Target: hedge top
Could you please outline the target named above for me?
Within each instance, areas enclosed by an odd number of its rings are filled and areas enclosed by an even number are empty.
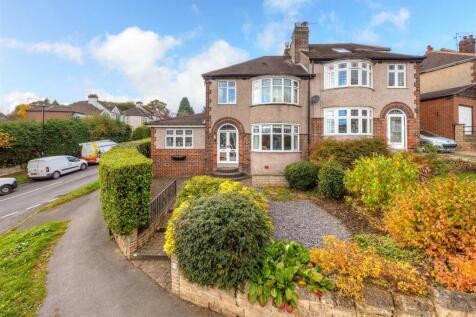
[[[146,164],[152,164],[152,160],[144,156],[135,148],[120,147],[116,147],[107,152],[102,156],[100,165],[105,166],[110,169],[121,169],[130,166]]]

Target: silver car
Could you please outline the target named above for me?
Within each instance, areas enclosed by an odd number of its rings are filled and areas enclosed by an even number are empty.
[[[11,193],[16,187],[17,189],[17,183],[15,178],[0,178],[0,195],[5,195]]]
[[[457,144],[454,140],[444,137],[439,136],[426,131],[421,131],[420,134],[420,141],[423,147],[426,144],[430,144],[437,148],[439,152],[453,152],[457,150]]]

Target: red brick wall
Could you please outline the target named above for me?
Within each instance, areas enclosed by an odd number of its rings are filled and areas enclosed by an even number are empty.
[[[156,145],[156,128],[151,128],[151,157],[153,161],[153,173],[154,177],[170,177],[183,176],[204,175],[206,172],[206,149],[157,149]],[[172,159],[173,156],[180,156],[185,155],[185,159],[181,161]]]
[[[421,128],[426,131],[449,138],[454,139],[454,125],[458,120],[457,107],[454,106],[454,101],[453,97],[446,97],[437,99],[422,101],[421,104]]]

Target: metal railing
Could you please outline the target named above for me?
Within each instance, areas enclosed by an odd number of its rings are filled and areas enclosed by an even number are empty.
[[[463,127],[463,131],[464,135],[474,135],[476,132],[476,126],[470,126],[466,125]]]
[[[176,180],[175,179],[167,185],[162,191],[151,200],[149,208],[149,224],[153,223],[158,217],[169,209],[174,201],[176,196],[177,188]]]

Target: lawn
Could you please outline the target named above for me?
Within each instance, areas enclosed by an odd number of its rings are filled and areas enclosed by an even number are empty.
[[[471,180],[476,181],[476,173],[468,172],[464,172],[462,173],[458,173],[457,175],[459,179],[464,180],[462,179],[467,179]]]
[[[77,189],[51,202],[44,206],[39,209],[39,213],[50,209],[70,201],[88,194],[100,188],[100,185],[99,180],[96,180]]]
[[[40,225],[26,230],[12,231],[0,235],[0,315],[5,316],[35,316],[36,312],[46,293],[45,287],[46,283],[47,263],[52,251],[53,247],[65,231],[67,227],[67,222],[51,222],[51,223]]]

